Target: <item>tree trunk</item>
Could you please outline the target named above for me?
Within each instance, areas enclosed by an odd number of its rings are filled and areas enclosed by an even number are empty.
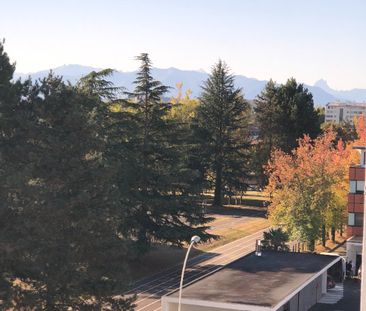
[[[335,237],[336,233],[336,230],[334,226],[332,226],[331,229],[331,236],[332,242],[335,242],[335,238],[337,237]]]
[[[313,239],[308,242],[308,247],[311,252],[313,252],[315,249],[315,239]]]
[[[216,173],[215,186],[214,198],[213,205],[216,206],[222,206],[222,169],[221,165],[218,165]]]
[[[326,245],[326,230],[325,225],[322,225],[322,246],[325,247]]]

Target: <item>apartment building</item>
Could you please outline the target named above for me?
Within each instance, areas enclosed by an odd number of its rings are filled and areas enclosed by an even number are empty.
[[[330,103],[326,104],[325,111],[325,122],[330,122],[339,123],[345,121],[353,121],[354,117],[362,114],[366,115],[366,103],[352,103],[332,102],[334,103]]]
[[[352,269],[354,274],[357,272],[361,264],[362,256],[363,221],[364,215],[364,198],[365,176],[366,150],[360,147],[361,155],[360,165],[349,167],[349,184],[348,207],[348,215],[347,238],[348,236],[347,245],[347,260],[352,262]]]

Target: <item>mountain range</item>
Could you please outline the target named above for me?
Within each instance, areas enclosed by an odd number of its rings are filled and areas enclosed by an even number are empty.
[[[153,68],[152,73],[155,79],[159,80],[164,84],[172,87],[169,95],[174,95],[176,84],[182,82],[183,84],[183,91],[190,89],[194,98],[200,95],[202,82],[206,80],[208,75],[205,71],[181,70],[173,67],[165,69]],[[322,106],[329,102],[337,101],[366,102],[366,89],[336,90],[330,88],[325,80],[321,79],[312,86],[304,84],[313,95],[315,105]],[[87,66],[75,65],[65,65],[52,69],[55,74],[63,77],[63,79],[72,83],[76,83],[80,77],[87,74],[92,71],[97,71],[102,69]],[[263,89],[267,81],[253,78],[249,78],[242,75],[236,75],[235,80],[236,86],[242,88],[246,98],[250,100],[254,99]],[[136,75],[136,71],[126,72],[116,70],[110,80],[117,86],[122,86],[129,90],[133,90],[133,82]],[[26,79],[30,76],[34,80],[42,78],[48,75],[49,70],[45,70],[28,74],[15,73],[14,78]]]

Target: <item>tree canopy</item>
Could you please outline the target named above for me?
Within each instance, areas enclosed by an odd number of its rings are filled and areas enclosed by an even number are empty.
[[[240,88],[234,87],[234,76],[230,74],[228,66],[220,60],[213,66],[212,71],[209,77],[204,83],[202,87],[202,93],[200,97],[200,103],[197,109],[197,114],[193,122],[195,136],[197,145],[196,155],[200,160],[206,180],[213,185],[214,191],[214,205],[221,206],[224,192],[235,191],[241,191],[246,189],[245,177],[248,175],[249,139],[248,130],[248,115],[250,111],[247,101],[245,101]]]
[[[292,239],[308,243],[310,248],[314,248],[315,240],[320,237],[323,229],[335,226],[338,230],[345,223],[346,211],[346,202],[348,190],[348,169],[350,162],[350,149],[345,147],[341,141],[334,145],[335,134],[330,131],[313,140],[308,135],[299,140],[299,146],[289,154],[277,149],[272,153],[270,162],[266,169],[269,179],[269,183],[266,189],[271,195],[272,199],[269,208],[269,216],[271,221],[284,229]]]
[[[256,156],[255,165],[262,184],[266,184],[266,179],[263,173],[263,167],[268,162],[271,152],[275,149],[280,149],[285,152],[289,152],[297,146],[297,140],[306,134],[313,138],[320,134],[320,123],[318,113],[314,107],[312,95],[302,84],[298,84],[295,79],[291,78],[285,84],[277,85],[274,81],[270,80],[266,85],[263,91],[259,94],[255,100],[255,113],[256,123],[259,129],[259,133]]]

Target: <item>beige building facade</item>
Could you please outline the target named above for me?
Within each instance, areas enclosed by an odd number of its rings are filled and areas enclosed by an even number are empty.
[[[335,122],[333,123],[349,122],[354,120],[354,118],[362,114],[366,115],[366,103],[350,103],[335,102],[326,104],[325,111],[325,122]]]

